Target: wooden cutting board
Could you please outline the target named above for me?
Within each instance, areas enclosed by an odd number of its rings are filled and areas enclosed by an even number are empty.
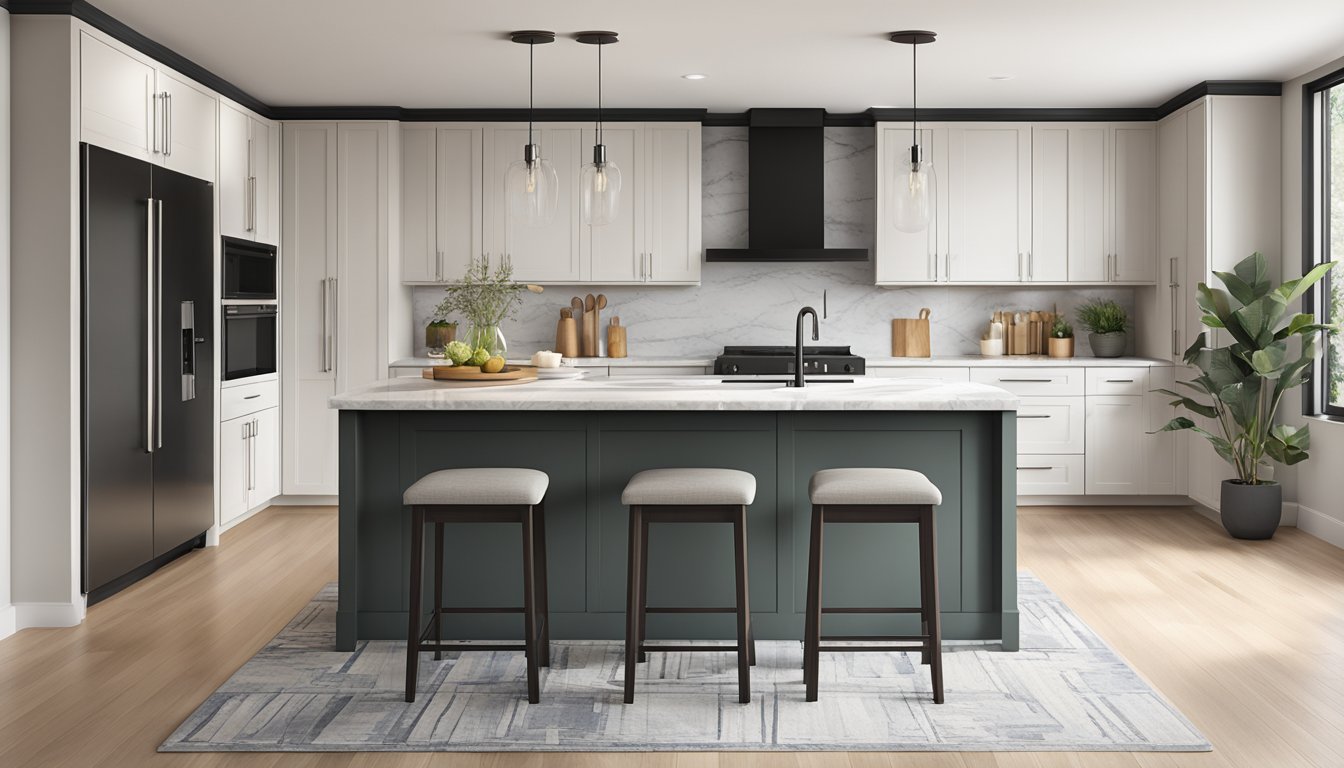
[[[917,318],[896,318],[892,320],[892,357],[920,357],[927,358],[931,356],[929,308],[922,308]]]
[[[514,366],[506,365],[502,371],[495,373],[486,373],[476,366],[467,366],[437,366],[422,371],[422,378],[444,381],[461,381],[484,382],[515,381],[531,380],[537,378],[536,368],[532,366]]]

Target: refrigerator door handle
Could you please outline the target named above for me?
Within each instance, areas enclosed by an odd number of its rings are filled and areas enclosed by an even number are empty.
[[[155,387],[153,350],[154,346],[154,308],[155,228],[155,202],[153,198],[147,198],[146,203],[146,294],[145,309],[146,313],[145,330],[146,341],[145,402],[145,451],[151,454],[155,451],[154,430],[154,391]]]
[[[161,448],[163,443],[162,394],[157,384],[161,380],[162,360],[162,280],[163,199],[156,199],[156,213],[155,266],[154,271],[155,287],[154,304],[155,328],[153,354],[155,362],[155,395],[156,447]]]

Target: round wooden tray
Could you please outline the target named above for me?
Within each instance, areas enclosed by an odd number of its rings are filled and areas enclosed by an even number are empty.
[[[518,366],[506,365],[502,371],[495,373],[485,373],[477,366],[436,366],[430,369],[425,369],[422,373],[423,378],[445,381],[472,381],[487,382],[532,380],[537,378],[537,368],[530,366]]]

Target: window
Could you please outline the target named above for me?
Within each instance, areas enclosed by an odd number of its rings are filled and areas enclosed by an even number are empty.
[[[1304,86],[1304,271],[1316,264],[1331,260],[1344,261],[1344,69]],[[1335,334],[1325,345],[1320,363],[1316,366],[1307,407],[1310,412],[1344,418],[1344,334]],[[1327,322],[1344,322],[1344,273],[1338,269],[1322,282],[1304,311],[1315,311]]]

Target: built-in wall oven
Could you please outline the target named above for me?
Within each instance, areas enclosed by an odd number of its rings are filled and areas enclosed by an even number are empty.
[[[275,301],[277,297],[277,267],[276,250],[274,246],[228,237],[222,237],[222,299],[226,301],[234,300],[253,301]]]
[[[277,373],[278,307],[275,303],[246,303],[240,304],[226,303],[223,308],[222,369],[222,381],[230,382],[264,376],[273,376]]]

